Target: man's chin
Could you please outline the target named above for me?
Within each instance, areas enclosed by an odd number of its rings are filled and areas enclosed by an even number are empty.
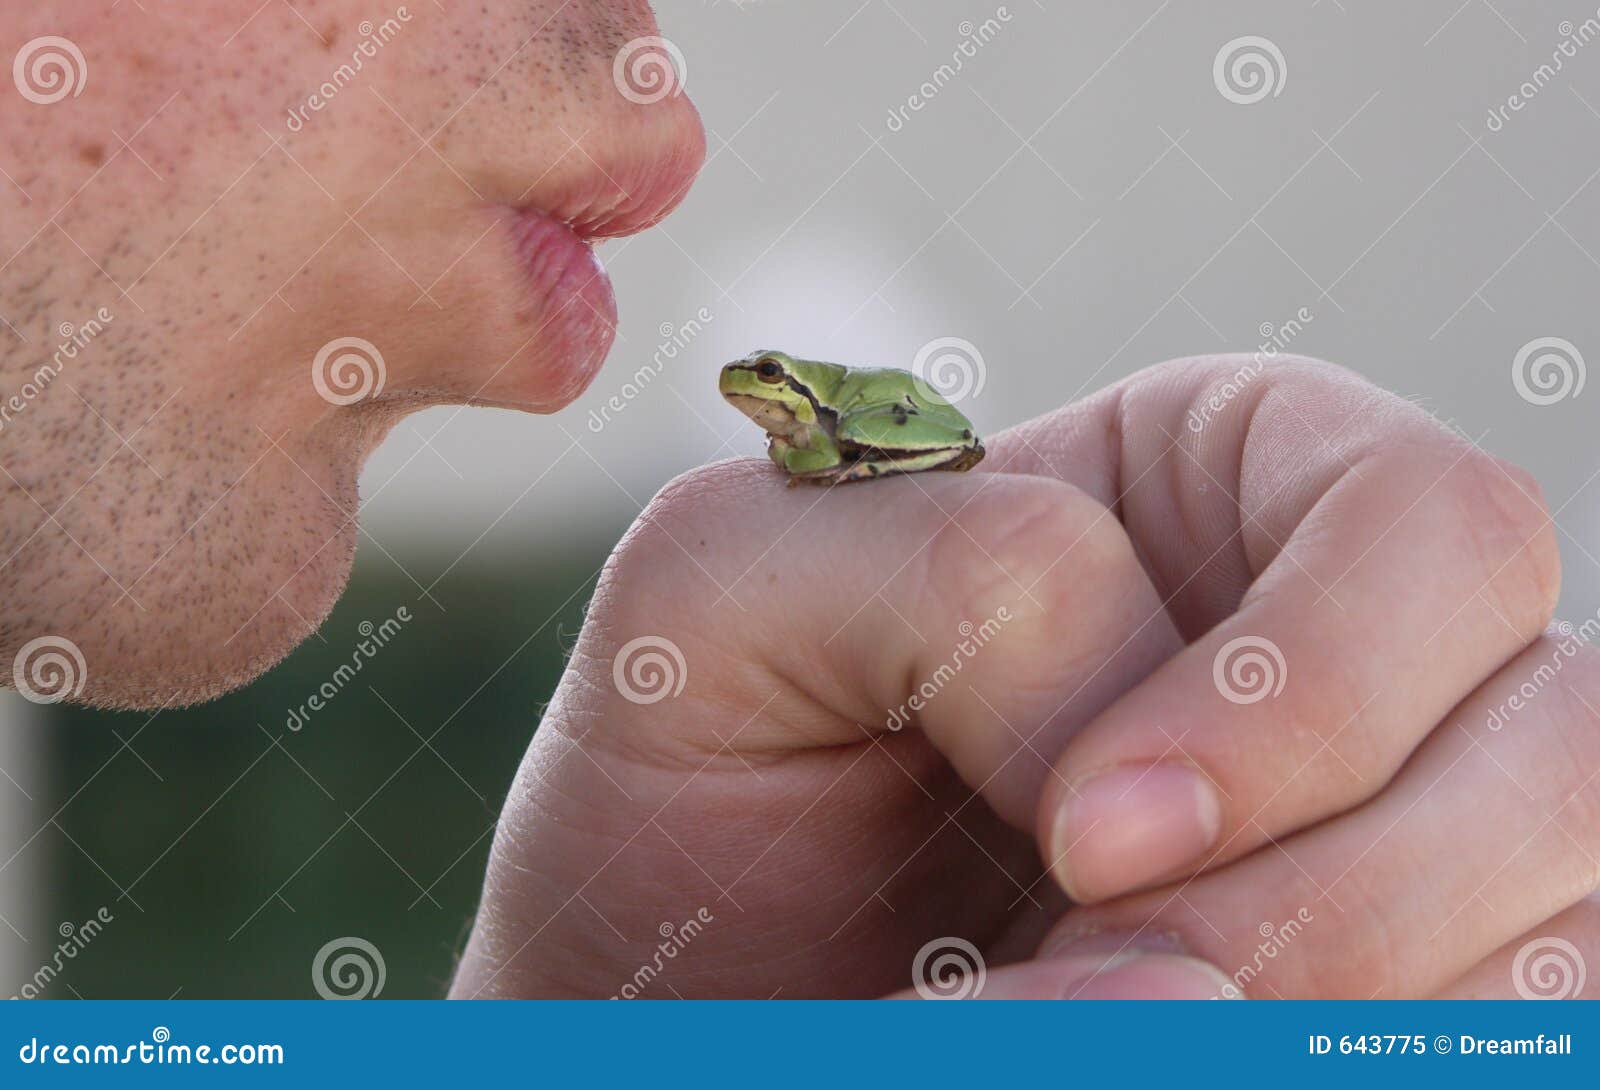
[[[188,590],[179,604],[155,596],[144,602],[150,613],[148,622],[126,618],[104,628],[92,627],[82,648],[87,680],[78,700],[99,708],[156,710],[206,702],[248,685],[272,669],[315,633],[329,615],[346,587],[354,558],[354,526],[330,543],[304,571],[279,580],[283,586],[260,602],[261,595],[242,596],[227,585],[226,573],[217,573],[223,585],[208,591]],[[225,599],[238,605],[214,612],[200,603],[199,593],[214,602]]]
[[[7,603],[5,623],[0,625],[0,661],[24,697],[43,703],[60,700],[114,709],[155,709],[188,705],[215,698],[257,679],[313,634],[328,616],[348,582],[356,550],[356,458],[313,458],[303,449],[288,450],[263,438],[252,460],[234,467],[232,482],[184,483],[166,459],[164,486],[140,507],[125,503],[113,512],[101,504],[76,503],[66,510],[96,515],[42,526],[0,574]]]

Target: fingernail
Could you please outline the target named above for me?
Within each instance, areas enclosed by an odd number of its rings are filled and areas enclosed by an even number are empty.
[[[1063,991],[1063,998],[1077,1000],[1200,1000],[1242,997],[1227,976],[1210,964],[1193,958],[1168,954],[1146,953],[1141,951],[1114,955],[1098,970],[1068,984]]]
[[[1221,807],[1212,783],[1199,771],[1180,763],[1117,766],[1076,785],[1057,814],[1050,851],[1057,880],[1076,901],[1096,900],[1137,887],[1199,857],[1215,844],[1221,828]]]

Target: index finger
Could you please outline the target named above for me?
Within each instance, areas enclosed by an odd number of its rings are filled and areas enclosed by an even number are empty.
[[[1268,840],[1349,808],[1379,791],[1428,731],[1480,682],[1540,634],[1554,611],[1560,565],[1538,487],[1406,402],[1330,365],[1301,360],[1251,370],[1247,356],[1170,363],[1084,404],[1055,445],[1048,419],[996,444],[1000,460],[1038,473],[1095,436],[1093,491],[1108,492],[1178,626],[1194,642],[1094,720],[1068,745],[1046,787],[1039,817],[1041,841],[1062,885],[1078,899],[1100,899],[1243,854]]]

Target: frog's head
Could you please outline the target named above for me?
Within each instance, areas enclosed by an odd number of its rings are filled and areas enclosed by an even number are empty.
[[[719,391],[734,406],[769,432],[781,432],[798,420],[814,419],[814,412],[805,392],[805,384],[796,380],[801,363],[785,353],[767,350],[757,352],[723,367],[719,379]]]

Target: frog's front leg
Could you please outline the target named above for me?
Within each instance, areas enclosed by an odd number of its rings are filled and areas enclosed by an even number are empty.
[[[843,458],[835,441],[819,429],[810,429],[801,443],[775,435],[770,438],[768,446],[769,457],[789,475],[791,487],[801,479],[826,479],[835,476],[843,465]]]

